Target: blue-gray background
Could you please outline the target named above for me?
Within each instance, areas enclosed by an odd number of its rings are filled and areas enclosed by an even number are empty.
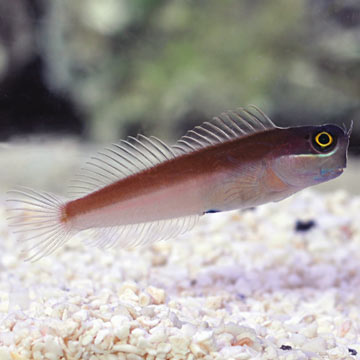
[[[277,0],[64,0],[0,0],[0,138],[3,142],[13,135],[39,133],[74,134],[91,141],[108,142],[139,131],[173,140],[190,127],[225,110],[252,103],[261,107],[280,125],[307,123],[342,122],[349,123],[353,118],[356,132],[360,130],[356,123],[360,118],[360,2],[356,0],[305,0],[299,1]],[[360,139],[353,136],[353,152],[358,151],[355,140]]]
[[[279,125],[320,124],[330,122],[350,124],[354,120],[354,131],[351,141],[351,155],[360,154],[360,1],[353,0],[102,0],[0,0],[0,192],[19,184],[64,193],[66,184],[86,158],[98,149],[127,135],[135,135],[139,132],[159,137],[171,144],[188,129],[226,110],[249,104],[257,104]],[[353,155],[348,168],[340,178],[325,185],[326,190],[342,188],[359,193],[358,177],[359,167]]]

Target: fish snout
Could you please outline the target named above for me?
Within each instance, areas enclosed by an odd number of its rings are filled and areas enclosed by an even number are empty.
[[[347,163],[346,154],[339,154],[339,155],[335,157],[331,157],[327,159],[323,163],[320,167],[320,177],[323,179],[329,180],[337,177],[341,175],[346,167]]]

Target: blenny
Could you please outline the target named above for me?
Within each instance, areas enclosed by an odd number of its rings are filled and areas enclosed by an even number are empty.
[[[77,176],[72,186],[73,199],[65,199],[51,193],[22,188],[11,191],[10,221],[10,225],[15,227],[19,241],[27,244],[28,259],[35,260],[54,251],[76,233],[91,228],[94,234],[89,235],[90,243],[102,247],[120,246],[131,247],[173,237],[192,228],[202,214],[248,208],[273,201],[279,201],[307,187],[333,179],[340,175],[346,166],[348,145],[352,127],[348,130],[335,125],[305,126],[278,128],[258,107],[250,106],[225,113],[189,131],[172,147],[157,138],[140,135],[128,138],[103,150],[89,160]]]

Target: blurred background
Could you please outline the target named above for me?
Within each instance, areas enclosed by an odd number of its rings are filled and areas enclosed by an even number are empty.
[[[1,187],[17,184],[40,186],[64,192],[64,182],[94,149],[138,132],[159,137],[171,143],[190,128],[226,110],[252,104],[259,106],[279,125],[336,123],[355,124],[350,151],[354,157],[360,153],[360,2],[356,0],[221,0],[0,0],[0,142]],[[356,181],[340,184],[352,191],[360,192],[356,176],[358,171],[355,165],[346,171]]]

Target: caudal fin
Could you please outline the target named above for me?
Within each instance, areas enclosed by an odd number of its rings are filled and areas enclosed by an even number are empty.
[[[17,188],[19,189],[9,191],[8,207],[9,217],[8,216],[9,225],[17,237],[19,242],[24,244],[23,250],[26,254],[26,260],[33,261],[39,260],[42,257],[48,255],[64,244],[68,240],[72,233],[71,225],[65,219],[64,212],[65,201],[53,194],[46,192],[38,192],[34,190],[26,188]]]

